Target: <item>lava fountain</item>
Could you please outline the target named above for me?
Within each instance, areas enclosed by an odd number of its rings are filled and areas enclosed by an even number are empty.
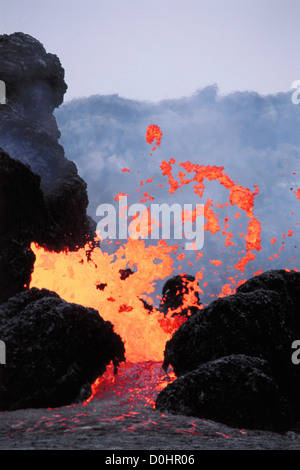
[[[168,313],[164,315],[153,303],[156,281],[165,279],[174,274],[174,258],[177,246],[169,246],[164,239],[147,246],[143,239],[129,237],[111,254],[104,251],[99,244],[93,248],[89,244],[75,251],[51,252],[33,243],[31,247],[35,254],[36,259],[30,287],[45,288],[54,291],[67,301],[96,309],[103,318],[113,323],[115,332],[120,335],[125,344],[126,360],[132,363],[151,361],[162,361],[165,345],[174,332],[187,317]],[[249,222],[245,237],[246,253],[235,266],[236,270],[243,271],[246,264],[255,258],[255,251],[260,251],[260,240],[261,226],[253,212],[255,194],[259,193],[257,188],[253,193],[248,189],[234,183],[224,172],[224,167],[195,165],[189,162],[179,163],[180,171],[174,176],[175,159],[161,162],[160,167],[163,176],[167,177],[169,194],[173,194],[185,185],[192,185],[196,196],[202,199],[205,187],[204,180],[217,181],[229,191],[229,200],[227,204],[235,205],[239,211],[244,211]],[[202,206],[202,215],[206,221],[203,230],[207,230],[214,234],[221,230],[221,224],[217,214],[213,211],[213,201],[208,199]],[[183,300],[182,309],[198,304],[196,293],[202,293],[199,282],[203,277],[203,271],[199,271],[190,285],[187,294]],[[149,125],[146,134],[146,142],[153,145],[152,152],[161,144],[162,132],[157,125]],[[225,245],[233,245],[232,236],[225,221],[225,228],[222,233],[225,237]],[[183,221],[189,218],[194,222],[201,212],[195,210],[182,216]],[[232,289],[225,285],[219,295],[231,293]],[[203,254],[195,249],[195,260],[199,260]],[[151,220],[148,227],[149,234],[156,222]],[[139,218],[135,218],[135,222],[141,221],[145,214],[141,214]],[[210,261],[215,264],[222,263],[219,259]],[[145,308],[145,301],[151,305],[150,309]],[[148,195],[150,201],[155,199]]]

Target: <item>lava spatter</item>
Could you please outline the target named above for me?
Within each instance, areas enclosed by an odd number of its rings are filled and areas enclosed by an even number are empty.
[[[159,146],[161,143],[162,133],[159,127],[160,126],[154,125],[156,124],[152,124],[147,127],[146,135],[146,139],[147,143],[152,144],[153,144],[154,141],[156,141],[156,146]],[[152,150],[154,150],[156,149],[155,145]]]
[[[203,293],[198,284],[203,278],[203,268],[196,273],[195,280],[187,286],[187,293],[183,299],[183,304],[178,310],[179,315],[163,315],[160,310],[151,304],[157,281],[166,279],[174,274],[177,245],[171,247],[163,240],[146,246],[145,241],[138,238],[129,238],[123,242],[119,241],[119,248],[111,255],[97,246],[90,250],[88,246],[73,252],[50,252],[32,243],[36,259],[31,285],[40,288],[47,288],[56,292],[65,300],[96,309],[103,318],[110,321],[125,343],[126,359],[131,362],[154,361],[162,361],[166,342],[185,319],[179,312],[190,307],[196,291]],[[168,187],[171,194],[186,185],[192,185],[196,196],[201,200],[205,190],[205,180],[212,181],[216,180],[229,191],[229,201],[223,205],[236,205],[240,211],[244,211],[249,220],[247,232],[245,236],[246,254],[234,265],[237,270],[243,271],[246,264],[255,258],[253,251],[260,250],[260,223],[253,215],[254,199],[258,189],[253,193],[248,189],[236,184],[224,172],[224,167],[198,165],[188,162],[179,162],[180,172],[176,177],[173,173],[176,160],[172,158],[168,161],[162,161],[160,167],[163,176],[167,176]],[[221,230],[221,223],[214,211],[213,201],[207,198],[202,210],[205,220],[204,230],[208,230],[213,235]],[[161,145],[162,133],[159,126],[152,124],[147,128],[146,141],[150,144]],[[151,224],[156,222],[151,220],[149,225],[142,224],[142,217],[146,217],[147,211],[131,221],[137,226],[145,226],[147,234],[151,233]],[[225,219],[225,245],[235,245],[232,241],[233,234],[228,231],[228,219]],[[222,295],[232,292],[231,286],[227,284],[221,290]],[[200,213],[193,210],[188,216],[193,222]],[[204,253],[194,251],[195,263],[202,257]],[[144,193],[145,201],[154,201],[149,191]],[[214,266],[222,266],[222,260],[211,259]],[[127,194],[120,191],[114,199],[118,201]],[[119,275],[129,269],[131,275],[124,277]],[[147,309],[144,302],[148,302],[152,309]],[[148,177],[147,184],[152,184],[152,178]],[[188,265],[194,265],[191,259]]]
[[[222,167],[197,165],[188,161],[184,163],[179,163],[179,166],[185,169],[187,173],[179,172],[179,181],[173,176],[173,166],[176,162],[173,158],[168,161],[162,161],[161,164],[162,173],[168,177],[169,191],[172,195],[179,189],[188,184],[194,183],[194,193],[203,198],[203,193],[205,188],[204,179],[211,181],[216,180],[227,189],[229,189],[229,200],[231,205],[236,205],[243,211],[249,219],[248,230],[245,236],[247,253],[235,266],[236,270],[244,271],[247,263],[255,259],[255,255],[253,251],[261,251],[261,224],[253,214],[254,204],[254,197],[259,191],[257,187],[253,193],[248,189],[234,183],[224,172]],[[208,199],[205,205],[204,214],[206,220],[206,224],[203,230],[208,230],[213,234],[217,233],[220,229],[219,219],[214,213],[211,207],[214,202]],[[226,235],[225,246],[234,244],[230,240],[234,234],[224,230],[223,234]],[[194,173],[193,176],[188,177],[189,173]]]

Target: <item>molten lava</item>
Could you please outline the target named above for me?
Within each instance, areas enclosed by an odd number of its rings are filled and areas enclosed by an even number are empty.
[[[259,193],[257,186],[253,194],[249,189],[234,183],[223,171],[224,167],[206,166],[195,164],[188,162],[178,164],[187,171],[185,172],[180,172],[178,176],[180,181],[175,180],[172,171],[172,166],[177,162],[172,158],[169,162],[163,161],[161,167],[163,174],[168,176],[168,182],[170,187],[169,192],[172,194],[185,185],[195,182],[194,189],[194,193],[202,197],[205,187],[203,183],[204,177],[210,181],[217,180],[230,191],[229,197],[231,205],[237,205],[241,210],[245,211],[246,216],[250,219],[248,226],[248,231],[245,237],[247,254],[234,266],[237,269],[244,272],[246,263],[256,258],[252,251],[261,251],[261,243],[261,223],[253,216],[254,200],[254,196]],[[208,199],[205,205],[204,214],[206,218],[207,222],[204,229],[209,231],[213,234],[219,231],[220,227],[218,219],[211,208],[213,202]],[[233,243],[229,240],[233,235],[225,230],[222,234],[226,235],[225,246]],[[193,177],[187,178],[187,173],[194,173]]]
[[[174,275],[175,268],[174,261],[185,260],[186,255],[177,252],[178,246],[170,246],[163,240],[146,246],[145,241],[140,238],[151,233],[153,226],[160,223],[150,218],[148,209],[139,215],[133,215],[131,223],[139,233],[141,237],[129,238],[123,243],[117,240],[118,249],[111,255],[98,246],[94,247],[87,245],[77,251],[50,252],[32,243],[36,259],[30,287],[45,288],[56,292],[67,301],[96,309],[102,317],[113,324],[115,332],[120,335],[125,345],[126,360],[130,364],[144,363],[153,376],[157,385],[156,392],[167,384],[174,376],[161,376],[153,363],[162,363],[165,345],[176,329],[188,318],[179,314],[192,307],[203,308],[198,302],[198,294],[203,292],[198,283],[203,280],[202,286],[207,287],[203,272],[204,266],[196,273],[193,281],[188,281],[186,290],[179,308],[164,313],[153,305],[153,298],[157,281],[162,280]],[[196,196],[202,200],[205,188],[204,181],[217,181],[228,190],[228,201],[214,206],[213,201],[209,199],[192,211],[182,211],[182,223],[187,220],[194,222],[199,215],[204,216],[205,220],[204,231],[208,231],[213,235],[219,232],[224,236],[224,246],[235,246],[233,233],[228,230],[230,217],[226,216],[224,222],[219,220],[219,214],[214,212],[214,207],[222,208],[236,205],[238,210],[233,218],[239,219],[242,211],[248,220],[247,230],[238,234],[245,242],[245,250],[237,253],[241,257],[233,267],[242,275],[246,265],[255,259],[255,251],[261,251],[261,224],[254,215],[254,199],[258,191],[257,186],[254,192],[237,184],[225,174],[223,167],[197,165],[189,162],[179,163],[180,171],[174,175],[176,160],[172,158],[168,161],[161,161],[160,166],[163,176],[167,177],[170,195],[188,185],[192,185]],[[131,373],[126,365],[121,365],[119,377],[115,378],[110,369],[94,383],[91,397],[86,403],[101,393],[101,388],[113,386],[116,393],[116,384],[122,388],[122,378]],[[217,297],[223,297],[234,293],[237,287],[247,280],[241,279],[231,271],[232,275],[227,278],[230,283],[225,283]],[[146,129],[146,143],[160,145],[162,133],[158,126],[152,124]],[[140,384],[135,390],[135,394],[145,390],[144,399],[148,404],[153,404],[155,397]],[[203,252],[195,250],[194,259],[187,263],[195,266],[203,256]],[[155,200],[148,192],[144,192],[140,203]],[[217,268],[223,265],[224,261],[213,258],[209,262]],[[128,194],[119,192],[114,201],[118,201]],[[295,231],[290,230],[286,233],[290,238]],[[122,173],[131,172],[129,168],[123,168]],[[147,178],[146,183],[151,184],[154,178]],[[275,236],[271,241],[273,246],[276,242]],[[183,267],[177,266],[178,273]],[[259,270],[254,274],[260,274],[263,270]],[[299,189],[296,197],[300,199]],[[140,186],[145,185],[142,179]]]
[[[156,145],[159,146],[161,142],[162,133],[159,127],[159,126],[151,124],[151,125],[148,126],[146,133],[146,139],[147,143],[152,144],[154,140],[156,141]],[[156,150],[154,146],[152,150]]]
[[[170,255],[173,249],[167,246],[163,241],[154,246],[145,247],[144,241],[130,239],[113,254],[109,255],[96,247],[88,257],[84,248],[74,252],[49,252],[33,244],[32,248],[36,256],[35,268],[32,276],[31,287],[44,288],[57,292],[61,297],[67,301],[94,308],[98,311],[104,320],[109,320],[114,326],[115,332],[119,334],[125,343],[126,359],[131,362],[141,362],[149,360],[159,361],[163,359],[164,345],[174,331],[184,319],[168,319],[164,322],[162,314],[154,308],[150,313],[144,307],[142,299],[152,302],[148,296],[155,291],[154,281],[171,275],[173,262]],[[134,272],[126,278],[119,273],[129,268]]]
[[[168,246],[165,241],[160,241],[155,245],[146,246],[144,240],[129,238],[125,243],[120,245],[115,253],[109,254],[97,246],[92,249],[88,245],[74,252],[66,251],[58,253],[48,251],[34,244],[32,246],[36,259],[30,287],[45,288],[55,291],[67,301],[95,308],[104,319],[110,321],[125,343],[126,359],[133,363],[147,361],[162,361],[166,341],[186,318],[179,315],[165,315],[153,305],[152,295],[155,291],[156,282],[173,275],[175,268],[171,254],[176,253],[177,246]],[[224,204],[237,205],[240,210],[244,212],[249,219],[248,230],[245,236],[246,253],[234,267],[243,272],[247,263],[255,258],[253,251],[260,250],[260,224],[253,214],[254,197],[258,190],[253,193],[248,189],[234,183],[224,172],[222,167],[197,165],[187,162],[178,164],[182,169],[178,175],[178,180],[173,174],[173,167],[176,162],[172,157],[169,162],[161,161],[162,174],[168,177],[169,191],[172,194],[185,185],[193,184],[195,194],[202,198],[205,187],[204,178],[209,181],[218,180],[229,192],[229,202]],[[207,199],[203,209],[206,222],[204,229],[214,234],[221,230],[218,217],[213,210],[213,201]],[[203,277],[202,269],[196,274],[195,281],[190,285],[188,294],[183,297],[181,309],[197,305],[196,293],[203,293],[198,283]],[[146,140],[150,145],[155,141],[158,147],[161,143],[162,132],[158,126],[152,124],[147,127]],[[139,216],[132,217],[135,228],[143,225],[147,235],[151,232],[151,228],[155,221],[151,219],[147,226],[142,224],[147,211]],[[235,245],[230,239],[234,236],[228,230],[228,217],[222,234],[226,237],[225,245]],[[200,215],[201,211],[194,211],[184,215],[194,221]],[[233,292],[230,285],[224,285],[220,296]],[[127,194],[121,192],[115,196],[116,202]],[[221,265],[223,261],[214,259],[210,261],[216,266]],[[154,201],[148,192],[144,192],[145,200]],[[195,253],[196,262],[201,256],[201,252]],[[123,276],[120,273],[129,271],[131,275]],[[150,305],[150,309],[145,308],[145,301]],[[146,183],[151,183],[152,179],[148,178]],[[123,168],[123,173],[131,170]]]

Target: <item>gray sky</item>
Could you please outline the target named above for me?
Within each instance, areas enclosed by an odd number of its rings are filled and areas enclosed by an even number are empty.
[[[65,99],[101,94],[116,93],[123,97],[151,101],[192,95],[195,91],[208,85],[217,84],[221,94],[239,90],[253,90],[263,94],[289,91],[294,80],[300,79],[299,45],[300,41],[300,0],[0,0],[0,32],[8,34],[18,31],[30,34],[43,43],[47,51],[58,55],[66,72],[66,81],[69,87]]]

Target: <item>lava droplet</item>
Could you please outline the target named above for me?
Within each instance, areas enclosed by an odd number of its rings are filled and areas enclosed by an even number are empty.
[[[152,124],[148,126],[146,133],[146,139],[147,143],[152,144],[154,140],[156,141],[156,145],[158,146],[162,143],[161,142],[162,133],[159,127],[159,126]],[[155,150],[155,147],[152,149]]]

